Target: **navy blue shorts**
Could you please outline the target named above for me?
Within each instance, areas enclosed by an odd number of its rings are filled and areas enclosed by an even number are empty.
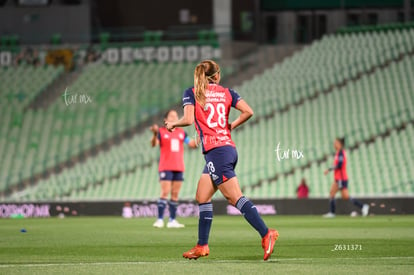
[[[235,171],[234,171],[237,164],[238,159],[238,155],[236,149],[232,146],[225,146],[221,147],[213,148],[204,155],[206,162],[203,172],[203,174],[209,174],[211,178],[215,185],[218,185],[236,176]]]
[[[177,171],[162,171],[160,172],[159,173],[159,177],[160,181],[182,181],[184,180],[183,176],[183,172]]]
[[[336,180],[336,182],[338,186],[339,190],[346,189],[348,188],[348,180]]]

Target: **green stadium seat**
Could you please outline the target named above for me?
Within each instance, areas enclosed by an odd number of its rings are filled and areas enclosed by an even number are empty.
[[[57,33],[53,34],[50,41],[52,45],[57,45],[62,43],[62,35],[60,33]]]
[[[101,46],[106,46],[108,43],[110,39],[110,33],[106,32],[101,32],[99,35],[99,39]]]

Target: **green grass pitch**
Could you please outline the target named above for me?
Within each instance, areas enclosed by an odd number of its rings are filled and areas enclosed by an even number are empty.
[[[374,216],[365,218],[359,217],[353,218],[346,216],[330,219],[314,216],[264,216],[266,224],[279,230],[280,236],[271,259],[267,262],[262,262],[263,252],[260,243],[260,237],[242,217],[215,216],[210,237],[210,256],[190,261],[182,258],[182,253],[194,245],[197,238],[197,218],[180,219],[187,227],[183,229],[152,229],[153,219],[126,219],[110,217],[95,217],[32,219],[0,219],[0,274],[276,274],[353,274],[414,274],[414,216]],[[27,229],[26,233],[21,232],[22,228]]]

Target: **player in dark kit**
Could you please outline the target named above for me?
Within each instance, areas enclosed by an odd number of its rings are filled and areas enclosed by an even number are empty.
[[[273,252],[275,242],[279,235],[277,231],[266,226],[253,203],[242,194],[236,175],[234,171],[238,158],[234,143],[231,138],[231,131],[245,122],[253,115],[253,111],[245,101],[234,91],[219,85],[220,77],[220,68],[214,61],[206,60],[197,65],[194,72],[194,87],[186,90],[183,97],[184,116],[180,120],[173,122],[166,122],[166,128],[172,131],[175,127],[188,126],[194,123],[199,135],[206,164],[198,183],[196,198],[199,204],[199,222],[198,241],[197,245],[188,251],[183,253],[183,258],[194,259],[209,255],[208,239],[213,217],[213,206],[211,200],[216,191],[220,190],[229,203],[239,209],[247,221],[258,231],[262,238],[262,247],[264,251],[264,260],[268,259]],[[236,120],[229,124],[228,118],[231,107],[235,108],[242,113]]]
[[[333,167],[327,169],[324,173],[326,176],[330,171],[334,171],[334,181],[332,184],[330,192],[330,212],[324,215],[324,217],[331,218],[335,217],[336,204],[335,203],[335,197],[336,193],[340,190],[341,191],[342,199],[349,200],[355,205],[360,208],[363,216],[367,216],[369,211],[369,204],[363,204],[357,200],[349,196],[348,187],[348,178],[346,169],[347,163],[346,153],[344,147],[345,142],[344,138],[337,138],[334,143],[334,147],[336,151]]]
[[[177,128],[171,132],[163,127],[159,128],[156,124],[150,128],[154,135],[151,140],[151,145],[154,147],[159,144],[160,148],[159,175],[161,190],[161,194],[158,203],[158,218],[153,226],[157,228],[161,228],[164,227],[163,217],[165,209],[168,203],[170,215],[167,225],[168,228],[181,228],[185,226],[176,220],[176,210],[178,202],[178,196],[183,182],[184,162],[184,142],[191,148],[196,148],[196,142],[188,137],[182,128]],[[174,121],[178,119],[178,113],[174,110],[170,110],[165,114],[164,121]],[[170,200],[168,202],[168,196],[171,194]]]

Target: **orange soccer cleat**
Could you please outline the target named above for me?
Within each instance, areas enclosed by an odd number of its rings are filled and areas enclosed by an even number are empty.
[[[183,257],[189,259],[197,259],[200,257],[208,256],[209,254],[209,249],[208,245],[198,245],[198,244],[190,250],[188,251],[183,253]]]
[[[267,261],[270,257],[274,250],[274,246],[276,241],[277,240],[279,235],[278,231],[273,229],[269,229],[267,234],[262,239],[262,247],[264,250],[264,258],[263,256],[264,261]]]

